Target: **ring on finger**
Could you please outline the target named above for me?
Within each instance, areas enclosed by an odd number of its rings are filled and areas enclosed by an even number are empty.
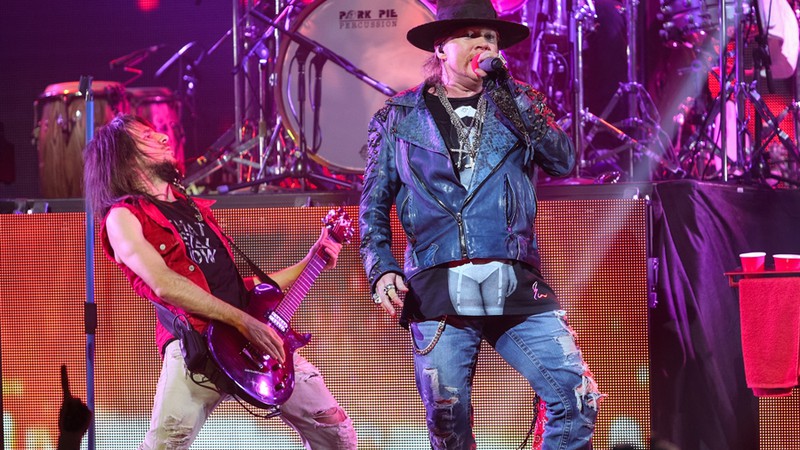
[[[372,295],[372,301],[376,304],[381,304],[382,302],[382,301],[378,293],[377,292],[373,294]]]
[[[387,284],[384,288],[383,290],[385,295],[388,295],[388,292],[391,290],[396,290],[396,286],[393,284]]]

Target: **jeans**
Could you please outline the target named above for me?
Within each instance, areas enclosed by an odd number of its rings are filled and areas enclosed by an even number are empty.
[[[191,380],[185,366],[178,340],[167,345],[155,397],[150,427],[139,450],[181,450],[189,448],[212,411],[227,398],[210,389],[199,386]],[[317,369],[297,352],[294,356],[296,382],[294,391],[288,401],[282,405],[280,418],[298,433],[306,449],[319,450],[349,450],[357,448],[357,436],[351,420],[330,393]]]
[[[450,316],[439,333],[440,321],[435,320],[411,323],[413,343],[415,347],[415,377],[418,390],[426,410],[426,421],[432,448],[454,450],[477,448],[472,428],[473,411],[471,402],[472,382],[481,341],[485,339],[516,371],[523,375],[547,406],[547,423],[545,427],[543,450],[566,450],[591,449],[591,439],[600,401],[602,397],[575,341],[574,333],[565,322],[563,311],[552,311],[530,316],[488,316],[480,317]]]

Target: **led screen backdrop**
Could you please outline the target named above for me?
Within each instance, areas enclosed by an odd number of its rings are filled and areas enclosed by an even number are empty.
[[[558,294],[579,337],[579,343],[602,391],[608,395],[602,406],[595,439],[596,448],[604,449],[620,441],[643,445],[650,433],[649,410],[647,303],[647,203],[643,200],[542,201],[537,221],[545,273]],[[0,275],[4,432],[5,448],[54,449],[60,400],[59,365],[68,364],[73,393],[86,400],[86,355],[82,305],[85,300],[84,216],[81,212],[52,214],[0,216]],[[294,318],[294,329],[314,334],[311,343],[301,352],[320,368],[333,392],[354,420],[363,449],[428,449],[422,408],[414,386],[408,333],[371,303],[356,241],[343,249],[337,268],[322,274]],[[160,363],[153,339],[155,320],[150,303],[135,296],[117,269],[96,249],[95,288],[98,313],[95,360],[96,447],[103,449],[134,449],[146,430]],[[219,209],[216,216],[237,244],[267,272],[279,269],[303,257],[316,238],[328,208],[285,208]],[[474,398],[479,449],[515,449],[524,440],[532,417],[532,392],[525,382],[486,346],[480,358]],[[251,416],[239,405],[230,401],[213,414],[193,449],[301,449],[299,441],[279,419],[265,420]],[[404,243],[396,238],[395,253],[401,257]],[[397,220],[392,223],[397,236],[403,236]],[[345,208],[355,220],[357,207]]]

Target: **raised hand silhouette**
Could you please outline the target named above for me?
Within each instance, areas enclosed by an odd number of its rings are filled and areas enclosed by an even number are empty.
[[[82,400],[76,397],[73,397],[70,391],[66,365],[61,365],[61,383],[63,394],[62,404],[59,413],[59,418],[58,423],[59,431],[58,450],[79,450],[82,438],[90,426],[92,418],[92,412]]]

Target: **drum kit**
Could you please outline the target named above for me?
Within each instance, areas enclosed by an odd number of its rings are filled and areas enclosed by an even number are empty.
[[[367,158],[366,127],[373,113],[382,107],[387,97],[422,81],[421,68],[429,55],[406,43],[406,30],[435,19],[435,0],[248,0],[233,2],[233,25],[206,54],[231,37],[234,59],[234,125],[209,146],[205,155],[187,162],[185,183],[192,192],[229,192],[250,187],[255,192],[271,186],[325,189],[358,188]],[[583,40],[597,25],[593,0],[491,0],[501,17],[528,25],[533,32],[530,40],[506,51],[512,73],[546,93],[562,127],[573,134],[580,157],[576,176],[596,175],[607,159],[626,155],[631,167],[622,169],[628,179],[634,179],[634,161],[645,158],[655,162],[666,176],[698,172],[697,166],[717,143],[687,145],[677,151],[661,128],[657,110],[636,76],[636,0],[626,0],[628,82],[621,84],[609,107],[597,116],[583,105]],[[49,197],[76,197],[82,195],[83,100],[74,81],[49,85],[35,102],[35,136],[43,195]],[[174,92],[164,87],[132,87],[125,83],[95,81],[93,90],[96,101],[95,126],[106,124],[116,113],[135,113],[148,119],[161,131],[169,135],[179,161],[184,161],[185,136],[181,121],[182,114],[192,107],[191,73],[181,73],[181,80],[190,83]],[[665,43],[700,46],[716,28],[717,16],[714,0],[662,0],[663,35]],[[598,133],[609,133],[621,145],[600,156],[587,152]],[[151,53],[153,46],[112,61],[138,76],[134,65]],[[174,64],[191,69],[204,55],[187,64],[181,63],[195,43],[191,41],[163,65],[158,75]],[[619,102],[628,109],[628,119],[610,124],[607,113]]]
[[[188,172],[185,182],[191,189],[199,187],[218,171],[224,169],[230,183],[216,185],[217,193],[226,193],[250,187],[255,192],[272,184],[304,188],[311,182],[317,189],[358,188],[367,156],[366,129],[373,113],[382,107],[388,96],[418,84],[423,78],[421,68],[429,55],[406,43],[405,33],[415,26],[435,19],[436,2],[429,0],[336,0],[251,2],[234,8],[234,26],[229,33],[234,37],[235,83],[235,123]],[[528,82],[540,82],[539,68],[549,68],[548,77],[571,82],[562,72],[570,65],[552,45],[571,41],[570,30],[575,24],[565,0],[493,0],[494,7],[504,19],[519,21],[538,31],[527,47],[507,57],[516,76]],[[578,6],[584,21],[590,21],[593,14],[590,0],[581,0]],[[246,95],[248,87],[257,87],[257,95]],[[563,103],[567,97],[555,95]],[[287,179],[300,182],[287,185]]]
[[[703,180],[728,180],[730,176],[743,181],[782,187],[800,187],[800,152],[798,148],[798,102],[795,69],[798,55],[783,55],[773,49],[771,57],[767,42],[775,39],[787,43],[793,41],[796,53],[798,36],[796,15],[799,10],[783,0],[765,2],[761,0],[687,1],[662,0],[661,12],[662,28],[660,33],[666,45],[691,51],[694,58],[690,67],[682,71],[700,77],[707,85],[707,92],[688,96],[680,106],[674,120],[678,129],[673,145],[673,150],[687,176]],[[773,29],[788,30],[784,36],[772,36]],[[772,74],[781,79],[773,82]],[[719,54],[720,47],[728,50]]]

